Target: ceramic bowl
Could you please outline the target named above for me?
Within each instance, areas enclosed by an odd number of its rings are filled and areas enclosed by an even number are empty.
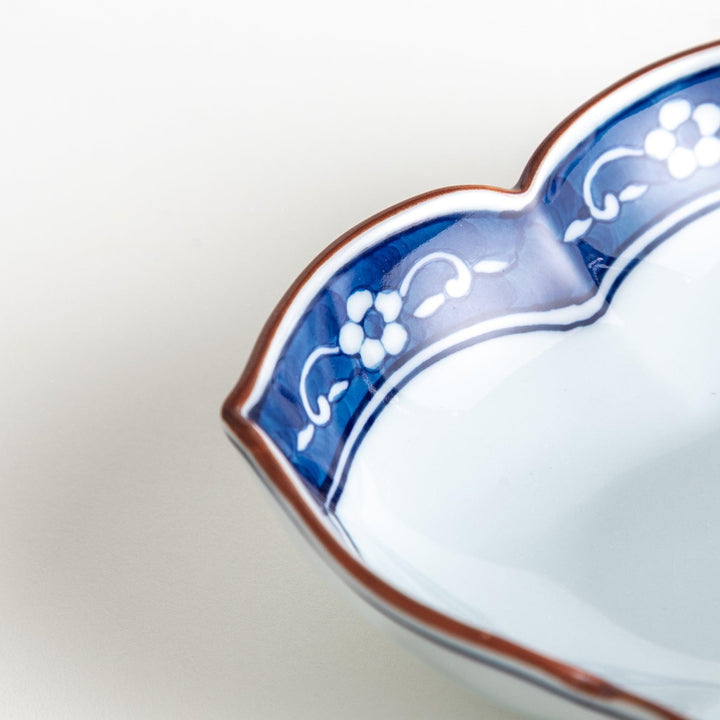
[[[224,405],[223,416],[230,435],[333,568],[411,644],[501,704],[544,718],[720,718],[720,171],[720,46],[694,50],[639,72],[587,103],[555,130],[534,155],[515,190],[463,186],[428,193],[379,214],[338,239],[301,275],[270,318],[239,383]]]

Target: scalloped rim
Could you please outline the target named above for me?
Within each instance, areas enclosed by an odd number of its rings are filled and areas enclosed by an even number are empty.
[[[383,613],[438,644],[526,680],[590,708],[615,717],[685,719],[676,712],[617,687],[592,674],[456,620],[406,596],[371,572],[357,557],[300,478],[263,430],[248,419],[247,412],[263,393],[284,343],[309,302],[340,266],[383,239],[433,215],[480,209],[521,209],[534,200],[538,190],[558,161],[584,137],[623,107],[673,79],[720,64],[720,40],[675,55],[641,69],[596,95],[555,127],[531,157],[514,189],[505,189],[486,186],[457,186],[431,191],[391,207],[352,228],[319,254],[292,284],[269,317],[253,349],[242,376],[222,407],[222,417],[229,435],[314,546],[358,593]]]

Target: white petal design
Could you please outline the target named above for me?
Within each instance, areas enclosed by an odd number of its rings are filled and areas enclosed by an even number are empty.
[[[396,355],[401,352],[405,345],[407,340],[407,332],[403,326],[398,323],[390,323],[385,327],[381,338],[381,342],[387,352],[392,355]]]
[[[592,224],[592,218],[587,218],[585,219],[577,219],[570,224],[566,230],[564,237],[564,243],[573,242],[581,237],[589,228]]]
[[[338,343],[342,352],[348,355],[353,355],[359,353],[364,337],[364,333],[362,327],[355,323],[350,322],[344,324],[340,330]]]
[[[347,310],[348,316],[353,322],[357,323],[361,322],[365,315],[372,305],[373,299],[370,290],[361,290],[355,292],[350,295],[347,301]]]
[[[667,130],[675,131],[682,123],[687,121],[690,117],[692,109],[690,104],[687,100],[681,99],[666,102],[660,109],[659,116],[660,125]]]
[[[681,147],[674,149],[667,161],[669,173],[676,179],[684,179],[690,176],[697,169],[697,161],[694,153],[686,148]]]
[[[658,160],[663,160],[667,159],[674,148],[676,144],[676,139],[672,133],[661,128],[652,131],[646,136],[644,146],[645,152],[651,157]]]
[[[397,291],[390,291],[388,292],[382,292],[377,295],[375,301],[375,306],[382,316],[386,323],[394,321],[399,315],[402,308],[402,299],[400,295]]]
[[[302,452],[306,449],[313,438],[315,432],[315,428],[313,424],[308,424],[298,433],[297,438],[297,447],[298,451]]]
[[[695,156],[699,165],[703,167],[711,167],[720,162],[720,140],[716,137],[703,137],[697,143],[694,150]]]
[[[705,103],[698,106],[693,113],[693,118],[697,125],[701,135],[705,137],[715,135],[720,128],[720,107],[712,103]]]
[[[443,293],[440,293],[433,295],[426,299],[417,307],[413,313],[415,316],[422,319],[428,317],[438,310],[445,302],[445,297]]]
[[[349,382],[344,380],[342,381],[338,381],[333,384],[330,389],[327,397],[330,402],[334,402],[340,398],[345,392],[349,386]]]
[[[511,261],[507,260],[487,259],[477,262],[472,268],[476,273],[487,274],[500,273],[511,265]]]
[[[648,189],[648,185],[644,184],[628,184],[618,195],[618,197],[621,202],[628,202],[633,201],[641,197]]]
[[[380,340],[367,338],[363,341],[360,353],[360,359],[367,369],[375,369],[383,360],[386,354],[386,352]]]

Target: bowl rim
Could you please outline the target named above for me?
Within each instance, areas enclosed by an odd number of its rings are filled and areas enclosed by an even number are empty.
[[[687,720],[684,716],[669,708],[630,692],[578,667],[561,662],[514,642],[459,621],[404,594],[370,570],[351,549],[289,463],[276,449],[271,439],[243,411],[257,394],[264,368],[273,363],[273,354],[291,308],[319,269],[362,234],[385,220],[428,200],[450,193],[479,190],[506,196],[530,195],[548,158],[569,129],[591,110],[637,80],[685,59],[720,49],[720,41],[713,41],[670,56],[639,69],[592,97],[564,119],[548,134],[531,156],[515,186],[508,189],[485,185],[462,185],[445,187],[421,194],[387,208],[353,227],[328,246],[309,263],[278,302],[261,331],[240,378],[222,406],[221,416],[227,433],[309,541],[350,586],[379,611],[435,643],[475,660],[495,667],[594,710],[616,717],[628,718],[627,711],[635,711],[633,717],[663,718],[667,720]]]

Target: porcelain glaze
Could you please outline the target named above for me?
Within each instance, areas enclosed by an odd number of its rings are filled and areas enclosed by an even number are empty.
[[[720,49],[713,45],[672,59],[631,77],[577,112],[539,150],[516,191],[467,186],[429,194],[386,212],[353,230],[313,265],[275,312],[242,379],[223,409],[229,432],[342,575],[373,604],[445,654],[528,682],[529,702],[492,690],[493,681],[470,680],[515,708],[558,718],[557,697],[596,712],[617,716],[720,719],[720,442],[720,83]]]

